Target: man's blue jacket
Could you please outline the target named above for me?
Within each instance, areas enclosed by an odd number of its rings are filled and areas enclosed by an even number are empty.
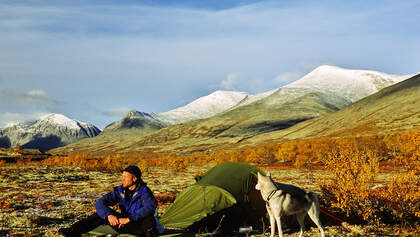
[[[157,202],[151,190],[144,184],[143,185],[139,184],[134,193],[130,202],[126,201],[124,197],[125,190],[122,185],[115,187],[113,191],[106,194],[96,202],[95,206],[97,214],[103,219],[107,220],[108,216],[115,213],[110,207],[115,205],[118,203],[121,210],[122,217],[128,217],[132,221],[138,221],[148,216],[153,215],[157,206]]]

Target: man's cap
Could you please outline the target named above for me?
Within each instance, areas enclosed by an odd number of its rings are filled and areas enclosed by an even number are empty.
[[[121,172],[125,172],[124,171],[128,172],[134,176],[139,180],[141,179],[141,170],[136,166],[132,165],[127,167]]]

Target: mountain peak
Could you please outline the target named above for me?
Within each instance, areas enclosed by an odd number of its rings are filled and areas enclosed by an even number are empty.
[[[141,118],[152,119],[154,120],[153,116],[150,114],[146,112],[143,112],[139,111],[132,109],[134,110],[130,110],[124,118],[129,119],[134,119]]]
[[[139,134],[151,132],[165,127],[165,124],[161,121],[157,119],[151,114],[145,112],[141,112],[136,110],[130,110],[127,114],[122,120],[114,122],[105,127],[103,133],[113,132],[122,130],[135,132],[135,133]]]
[[[129,111],[126,116],[127,117],[131,118],[132,117],[137,117],[138,116],[140,112],[133,109]]]
[[[208,102],[207,99],[214,100],[212,99],[217,99],[225,101],[228,100],[232,100],[232,98],[235,102],[237,98],[243,98],[247,96],[249,94],[245,92],[233,91],[221,90],[217,90],[213,92],[206,96],[201,97],[187,105],[187,106],[193,103],[200,101]]]
[[[226,90],[217,90],[213,92],[208,95],[227,95],[241,93],[247,93],[245,92],[232,91]]]
[[[300,79],[285,86],[287,88],[303,88],[339,94],[343,96],[347,99],[353,102],[376,92],[386,87],[409,78],[413,75],[404,75],[404,76],[388,74],[369,70],[360,70],[346,69],[335,66],[327,65],[321,65]]]
[[[313,71],[325,71],[340,70],[346,70],[346,69],[336,66],[324,64],[322,65],[321,65],[314,69]]]
[[[53,113],[44,116],[40,118],[40,121],[48,122],[54,124],[70,128],[75,129],[79,129],[80,126],[77,124],[86,124],[69,118],[64,115],[60,114]]]
[[[217,114],[225,111],[239,103],[239,102],[249,95],[245,92],[230,91],[218,90],[206,96],[201,97],[188,104],[184,106],[167,112],[159,113],[157,115],[159,119],[169,124],[180,123],[192,120],[199,119],[207,118],[213,116]]]
[[[93,125],[74,120],[71,119],[61,114],[57,114],[53,113],[42,116],[39,120],[32,120],[19,123],[15,125],[0,129],[0,133],[4,138],[5,136],[8,144],[2,144],[7,147],[21,146],[24,148],[33,148],[43,150],[43,151],[62,146],[72,143],[84,138],[93,137],[97,135],[101,132],[98,128]]]

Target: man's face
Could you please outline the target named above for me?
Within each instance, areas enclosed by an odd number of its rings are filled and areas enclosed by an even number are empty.
[[[137,178],[130,173],[125,171],[123,171],[122,176],[122,184],[123,188],[126,188],[131,186],[134,185],[137,180]]]

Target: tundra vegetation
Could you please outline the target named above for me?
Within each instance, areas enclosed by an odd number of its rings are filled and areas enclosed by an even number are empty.
[[[276,181],[293,184],[316,191],[320,194],[321,209],[346,222],[327,225],[326,235],[381,235],[385,234],[396,235],[420,235],[420,211],[420,131],[415,130],[396,134],[337,138],[325,137],[306,140],[293,140],[280,143],[273,142],[261,144],[256,147],[244,147],[240,149],[221,151],[211,151],[189,154],[137,152],[123,153],[74,153],[63,156],[55,156],[32,163],[30,167],[41,167],[41,173],[62,172],[66,178],[64,187],[68,190],[80,190],[79,194],[72,194],[84,202],[72,201],[71,211],[63,211],[63,200],[44,204],[52,206],[52,214],[55,209],[62,211],[63,215],[46,219],[39,217],[27,217],[22,228],[32,228],[40,223],[65,225],[76,219],[89,214],[85,210],[91,210],[95,199],[107,189],[103,185],[111,186],[119,182],[118,171],[130,164],[136,164],[141,167],[157,196],[161,205],[159,210],[161,214],[178,192],[194,182],[193,177],[203,172],[213,165],[227,161],[238,161],[250,163],[271,172]],[[14,206],[14,202],[20,198],[25,199],[27,194],[20,192],[12,200],[5,194],[1,195],[0,206],[2,213],[0,217],[6,220],[5,212]],[[7,178],[11,175],[4,170],[13,168],[3,160],[2,174],[3,190],[7,192]],[[78,174],[82,170],[89,174],[88,184],[77,186],[77,177],[83,181],[84,175]],[[48,194],[39,193],[38,202],[42,203],[41,197],[48,201],[48,195],[58,195],[52,191]],[[28,171],[36,168],[27,168],[28,164],[18,159],[18,164]],[[81,205],[86,209],[77,214],[72,210],[80,210]],[[10,228],[20,228],[18,224],[10,223]],[[48,225],[44,225],[38,233],[44,231]],[[8,226],[0,224],[0,228],[7,229]],[[13,218],[18,218],[16,209]]]

